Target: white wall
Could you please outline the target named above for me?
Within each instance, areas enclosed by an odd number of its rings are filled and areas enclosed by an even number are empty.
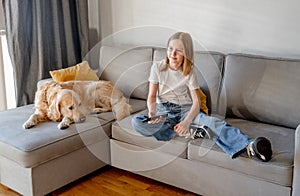
[[[214,50],[225,53],[238,52],[258,54],[271,56],[290,57],[300,58],[300,25],[299,21],[300,15],[300,1],[296,0],[191,0],[89,0],[90,4],[90,18],[94,18],[91,23],[98,32],[98,39],[92,38],[94,42],[101,39],[104,40],[114,34],[114,40],[126,43],[134,42],[140,44],[143,42],[146,44],[152,43],[156,45],[160,44],[165,45],[166,40],[174,31],[184,31],[189,32],[197,43],[200,43],[200,49]]]

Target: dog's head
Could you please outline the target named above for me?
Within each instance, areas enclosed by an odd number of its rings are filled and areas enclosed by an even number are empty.
[[[75,122],[81,122],[85,121],[86,118],[85,113],[82,108],[81,101],[80,97],[72,90],[68,89],[60,89],[50,102],[51,102],[50,106],[49,107],[48,116],[51,116],[51,119],[56,121],[60,121],[62,118],[66,117],[74,121]]]

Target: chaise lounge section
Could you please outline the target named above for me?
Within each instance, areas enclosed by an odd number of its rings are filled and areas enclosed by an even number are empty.
[[[47,122],[41,123],[35,127],[28,130],[23,129],[22,125],[34,111],[34,104],[24,106],[2,112],[0,112],[0,122],[1,126],[0,130],[0,179],[2,184],[24,195],[44,195],[53,191],[110,163],[110,146],[111,126],[115,119],[113,113],[106,113],[88,116],[84,123],[73,124],[67,129],[61,130],[57,128],[57,122]],[[140,106],[140,101],[130,104],[133,105],[133,112],[144,106]]]

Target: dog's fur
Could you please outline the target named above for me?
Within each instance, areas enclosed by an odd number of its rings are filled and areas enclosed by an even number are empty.
[[[81,122],[85,121],[87,115],[91,113],[98,113],[112,111],[114,112],[118,121],[129,115],[132,107],[128,104],[127,100],[123,95],[121,91],[114,87],[114,85],[109,81],[99,80],[101,81],[78,81],[58,82],[50,81],[39,86],[35,96],[35,111],[23,125],[23,128],[28,129],[36,125],[40,122],[47,121],[51,121],[60,122],[57,127],[60,129],[64,129],[69,127],[71,123]]]

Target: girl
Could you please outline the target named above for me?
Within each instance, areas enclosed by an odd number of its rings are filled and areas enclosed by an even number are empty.
[[[181,32],[177,32],[169,38],[167,45],[167,52],[166,59],[158,63],[154,63],[151,69],[149,80],[149,91],[147,100],[148,116],[140,114],[134,116],[132,120],[132,124],[135,130],[145,136],[153,136],[158,140],[169,141],[177,135],[182,136],[188,134],[191,124],[203,125],[209,128],[214,134],[214,139],[218,146],[232,158],[235,158],[245,151],[247,151],[249,156],[256,156],[263,161],[270,161],[272,154],[271,142],[267,138],[261,137],[253,139],[244,134],[238,129],[227,124],[226,121],[216,118],[207,115],[207,109],[201,100],[203,100],[203,94],[200,88],[195,74],[193,70],[193,54],[194,56],[192,37],[187,33]],[[193,129],[193,137],[201,134],[199,129]]]

